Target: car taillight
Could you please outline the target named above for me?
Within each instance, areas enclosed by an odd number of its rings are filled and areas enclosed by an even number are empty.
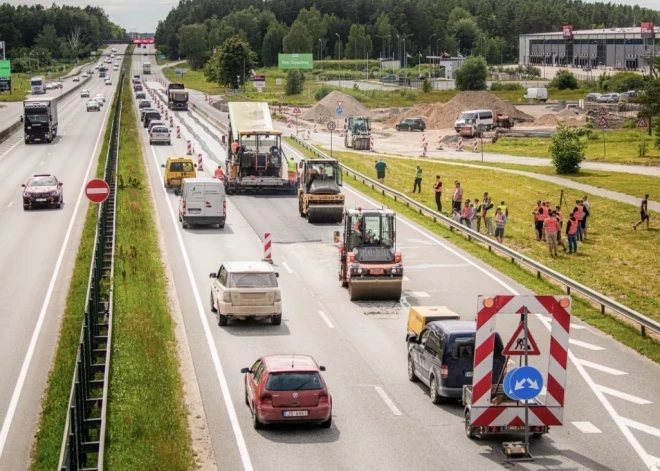
[[[281,302],[281,293],[280,291],[276,291],[275,294],[275,302]]]
[[[448,378],[448,369],[447,365],[442,365],[441,368],[441,378],[445,379]]]
[[[228,303],[232,302],[231,301],[231,293],[229,292],[224,292],[223,295],[223,302]]]
[[[262,405],[272,405],[272,395],[269,393],[263,393],[259,398],[259,403]]]
[[[532,426],[531,428],[530,426],[530,431],[534,433],[542,432],[542,427],[540,426]]]
[[[328,394],[325,392],[321,392],[320,394],[319,392],[318,403],[321,404],[328,404],[329,400]]]
[[[226,201],[223,201],[223,215],[226,215]]]

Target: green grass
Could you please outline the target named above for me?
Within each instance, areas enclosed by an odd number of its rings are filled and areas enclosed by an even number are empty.
[[[638,151],[641,139],[640,131],[627,129],[605,130],[605,149],[603,143],[603,132],[596,130],[593,135],[593,139],[586,139],[587,145],[585,156],[588,161],[643,165],[660,165],[660,150],[653,147],[652,139],[643,132],[646,145],[646,157],[640,157]],[[497,143],[484,143],[484,151],[489,152],[507,154],[517,156],[550,158],[549,148],[550,138],[542,137],[524,138],[507,137],[498,139]]]
[[[600,270],[611,274],[612,268],[594,259],[594,250],[601,246],[603,251],[611,252],[605,244],[604,237],[597,228],[593,235],[597,240],[596,244],[581,244],[578,249],[583,254],[574,258],[562,254],[555,262],[546,255],[547,247],[533,241],[525,242],[530,236],[531,224],[524,223],[532,217],[526,215],[532,208],[525,202],[518,204],[511,198],[506,198],[511,217],[506,230],[505,244],[516,248],[539,244],[539,247],[529,248],[524,253],[561,272],[568,266],[568,276],[586,278],[586,285],[598,290],[604,286],[598,286],[588,278],[595,271],[598,279],[607,278],[607,274],[599,275]],[[464,250],[534,292],[542,294],[565,294],[559,287],[545,279],[537,279],[535,274],[501,256],[487,250],[478,243],[470,242],[464,237],[427,217],[360,183],[354,183],[356,188],[370,197],[390,207],[398,213],[428,229],[450,243]],[[572,314],[654,361],[660,363],[660,343],[648,337],[642,337],[638,328],[609,315],[603,315],[587,301],[574,297]],[[438,171],[443,175],[445,184],[450,183],[457,178],[470,189],[470,184],[486,180],[500,184],[499,179],[485,170],[455,173],[456,167],[434,165],[424,160],[422,165],[426,174],[424,185],[428,188],[430,184],[429,177]],[[391,171],[384,181],[389,187],[405,191],[410,191],[414,164],[411,160],[402,166],[399,159],[385,159]],[[332,155],[355,170],[373,177],[373,157],[365,158],[348,153],[337,152]],[[521,195],[527,194],[527,183],[522,177],[516,177]],[[421,198],[415,198],[433,208],[431,189]],[[638,300],[637,295],[625,299],[615,294],[614,298],[628,305]],[[602,199],[592,197],[592,206],[601,214]],[[651,279],[657,276],[649,267],[635,279],[646,276]],[[649,304],[657,304],[654,318],[658,318],[657,301],[647,292]],[[310,153],[290,140],[290,144],[311,158]],[[551,196],[545,192],[548,188],[541,188],[535,193],[542,197]],[[616,233],[626,230],[638,236],[644,232],[634,233],[625,224],[622,230],[617,228]],[[520,208],[526,221],[515,221]],[[620,280],[625,274],[617,272],[614,281]],[[658,232],[648,232],[647,235],[657,239]],[[497,195],[493,185],[489,189],[491,194]],[[632,271],[639,265],[635,264],[625,272]],[[445,198],[443,208],[451,203]],[[629,288],[620,286],[618,293]],[[346,178],[345,183],[351,184],[352,180]],[[468,189],[466,196],[472,196]]]
[[[118,175],[126,184],[118,190],[115,272],[114,285],[114,319],[108,413],[106,459],[107,469],[165,470],[172,471],[193,469],[194,460],[187,420],[188,412],[184,402],[182,380],[179,373],[173,322],[168,301],[165,276],[155,219],[139,135],[139,130],[133,107],[129,77],[125,75],[122,96],[122,121]]]
[[[34,447],[32,453],[30,470],[37,470],[49,471],[57,468],[61,447],[77,351],[85,308],[90,266],[94,247],[97,217],[97,205],[91,203],[86,215],[79,247],[68,292],[52,369],[50,373],[42,404],[42,411],[37,429]],[[111,130],[109,125],[106,130],[95,175],[98,179],[103,177]],[[109,122],[113,120],[114,112],[110,111]]]

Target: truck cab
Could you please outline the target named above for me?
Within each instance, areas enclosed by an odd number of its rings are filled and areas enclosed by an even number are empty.
[[[46,93],[45,84],[46,82],[45,77],[41,76],[35,76],[37,77],[32,77],[30,82],[32,94],[44,94]]]
[[[58,97],[45,97],[41,98],[29,98],[24,101],[24,113],[21,119],[24,124],[24,139],[26,144],[38,141],[50,143],[54,140],[57,134],[58,124],[58,120],[57,105]]]
[[[183,83],[169,83],[167,90],[167,99],[168,109],[172,110],[176,110],[187,111],[188,109],[189,94],[185,87]]]

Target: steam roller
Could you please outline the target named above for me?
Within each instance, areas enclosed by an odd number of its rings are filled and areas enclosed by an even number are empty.
[[[301,217],[305,217],[309,223],[336,223],[341,222],[344,214],[344,206],[345,196],[341,193],[342,175],[338,161],[334,159],[306,159],[299,162],[300,185],[298,189],[299,211]]]
[[[349,296],[352,301],[367,300],[390,300],[397,301],[401,298],[403,278],[403,266],[401,253],[396,251],[396,215],[393,211],[385,209],[363,209],[359,208],[346,210],[344,214],[343,238],[337,230],[334,237],[339,244],[339,279],[342,285],[348,287]]]

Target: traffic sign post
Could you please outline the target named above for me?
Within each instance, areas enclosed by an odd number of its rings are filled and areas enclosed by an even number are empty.
[[[296,118],[296,136],[298,136],[298,116],[301,112],[300,108],[297,106],[295,107],[294,108],[293,113],[295,114]]]
[[[599,125],[602,129],[603,136],[604,156],[605,159],[606,157],[606,144],[605,129],[608,125],[608,123],[603,112],[605,109],[603,108],[605,107],[601,108],[601,118],[599,124]]]
[[[85,188],[85,193],[87,197],[91,202],[98,203],[102,203],[108,198],[110,189],[108,183],[101,179],[93,179],[88,182]]]
[[[330,142],[330,155],[332,158],[333,154],[333,132],[336,128],[336,125],[334,121],[329,121],[327,125],[327,127],[330,132],[331,137]]]
[[[645,118],[640,118],[637,124],[637,126],[640,130],[640,156],[643,157],[645,156],[645,150],[644,131],[641,129],[647,127],[647,125],[644,119]]]

